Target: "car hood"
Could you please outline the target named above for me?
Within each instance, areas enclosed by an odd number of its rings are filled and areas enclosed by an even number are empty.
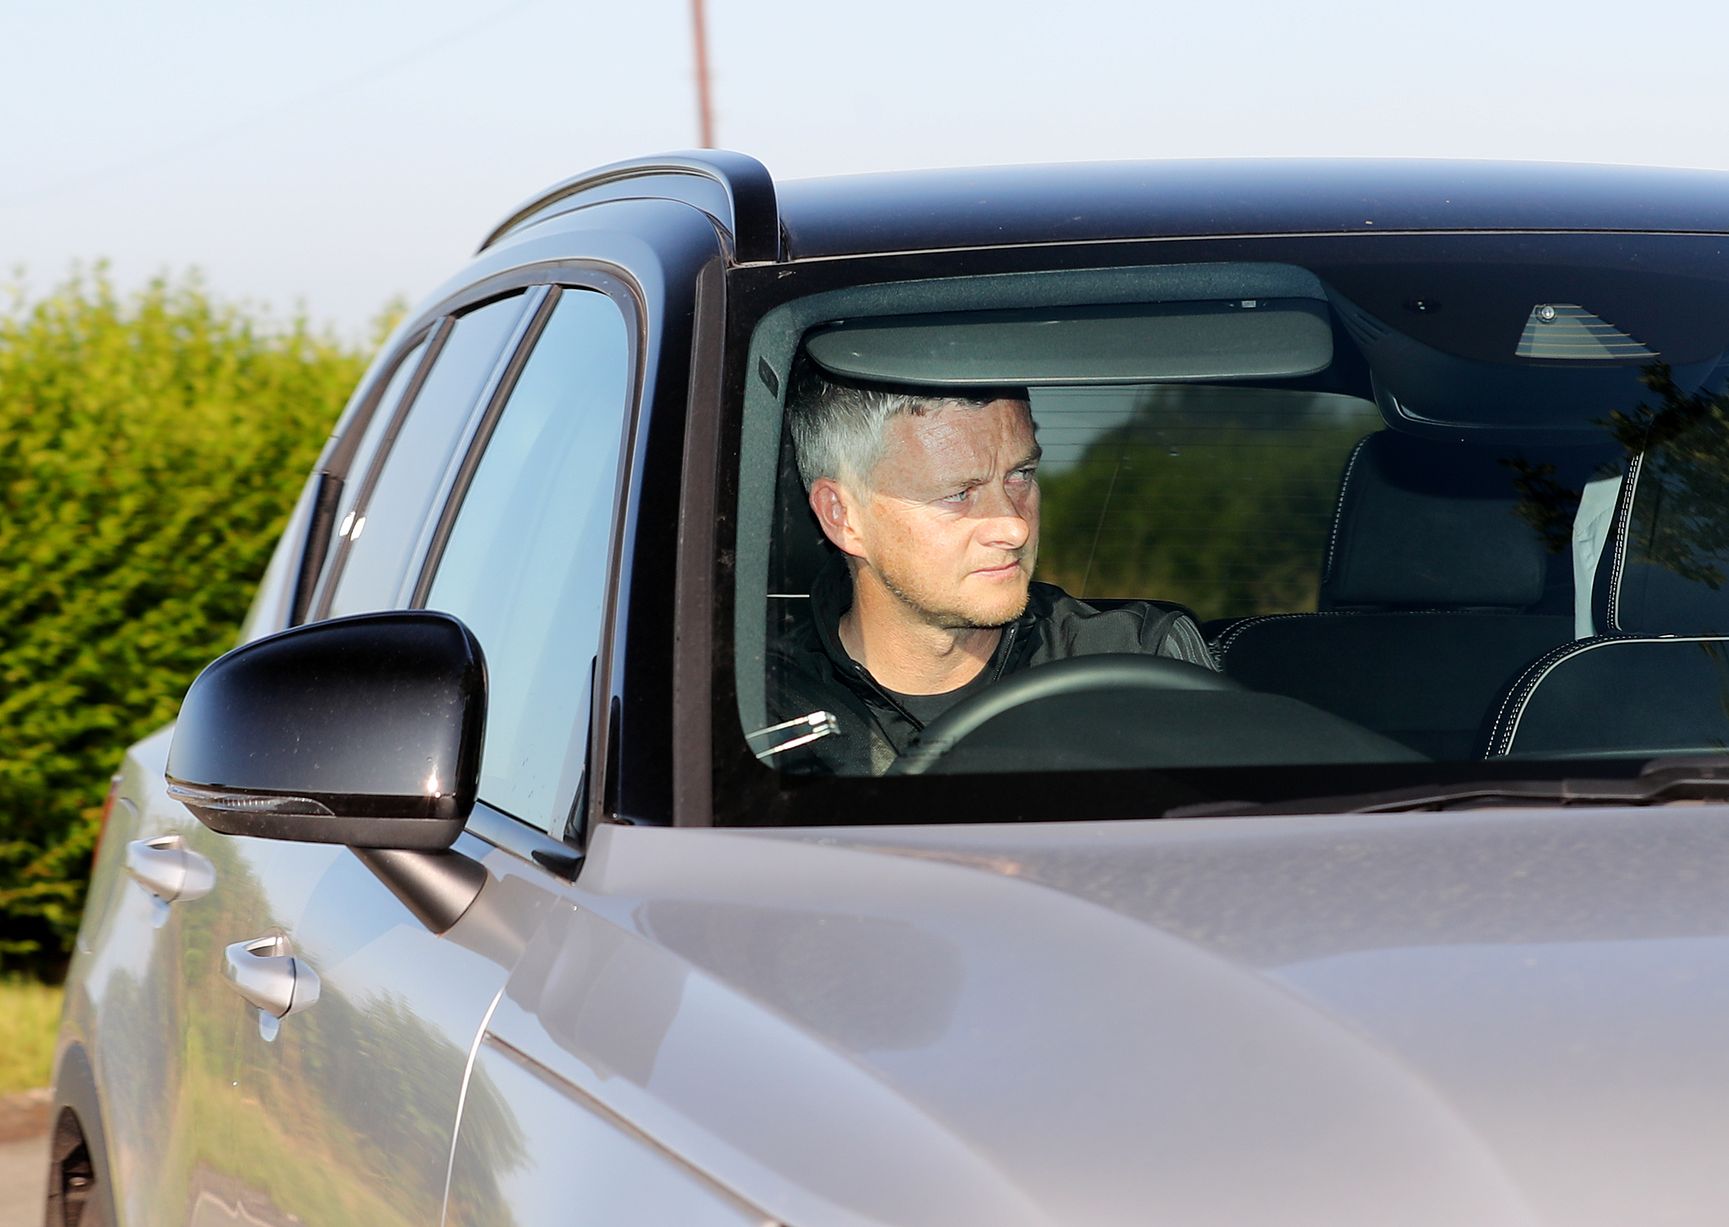
[[[579,885],[584,902],[538,942],[493,1027],[758,1207],[794,1223],[1717,1223],[1729,1217],[1722,1144],[1729,1128],[1729,807],[1641,809],[748,832],[611,828],[598,834]]]

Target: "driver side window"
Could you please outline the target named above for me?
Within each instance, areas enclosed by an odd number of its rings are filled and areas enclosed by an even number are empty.
[[[601,647],[617,496],[631,395],[631,348],[623,314],[611,298],[595,290],[562,289],[493,429],[455,517],[425,604],[463,618],[479,639],[487,660],[490,698],[478,796],[491,806],[560,837],[580,793],[585,771],[594,664]]]

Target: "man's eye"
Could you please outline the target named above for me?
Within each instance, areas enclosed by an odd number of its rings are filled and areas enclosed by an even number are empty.
[[[1037,466],[1026,466],[1028,467],[1016,470],[1011,474],[1011,479],[1026,482],[1030,482],[1036,479]]]
[[[970,488],[960,490],[940,498],[939,502],[960,504],[965,502],[970,492]]]

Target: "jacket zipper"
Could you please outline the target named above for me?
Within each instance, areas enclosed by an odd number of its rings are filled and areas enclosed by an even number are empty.
[[[1021,622],[1017,620],[1009,625],[1000,653],[998,662],[990,680],[992,684],[999,681],[1012,655],[1013,647]]]

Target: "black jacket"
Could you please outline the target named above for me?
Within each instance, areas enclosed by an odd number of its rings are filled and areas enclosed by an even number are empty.
[[[810,595],[809,614],[769,649],[767,696],[771,724],[826,710],[836,717],[840,732],[776,757],[776,765],[786,770],[856,775],[880,774],[915,741],[923,724],[847,654],[839,638],[839,621],[852,603],[852,580],[843,560],[836,558],[820,574]],[[1216,667],[1195,621],[1182,611],[1139,600],[1108,610],[1097,609],[1049,584],[1032,582],[1026,612],[1006,627],[984,672],[990,681],[1040,664],[1075,656],[1108,653],[1147,653]]]

